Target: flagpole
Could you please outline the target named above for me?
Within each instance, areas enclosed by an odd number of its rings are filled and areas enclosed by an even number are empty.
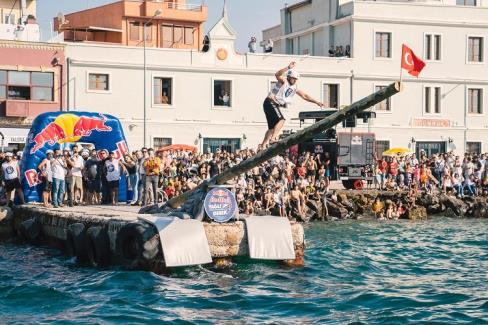
[[[400,66],[400,84],[402,84],[403,73],[403,69],[401,65]]]
[[[403,72],[402,61],[404,60],[403,45],[402,48],[402,54],[400,62],[400,85],[402,84]]]

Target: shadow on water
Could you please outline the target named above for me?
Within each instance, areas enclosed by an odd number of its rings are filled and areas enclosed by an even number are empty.
[[[417,323],[488,323],[488,220],[477,220],[437,218],[419,222],[342,221],[306,225],[306,265],[301,268],[287,268],[275,262],[254,262],[247,259],[239,259],[226,268],[203,266],[175,269],[163,276],[145,272],[130,272],[115,268],[99,270],[78,266],[74,260],[66,258],[57,250],[22,245],[0,244],[0,317],[6,323],[60,322],[97,323],[151,323],[155,320],[170,322],[181,320],[191,323],[239,322],[262,323],[345,323],[366,324],[377,323],[394,324]]]

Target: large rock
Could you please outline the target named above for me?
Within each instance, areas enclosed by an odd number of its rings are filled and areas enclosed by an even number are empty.
[[[345,219],[348,215],[349,213],[347,209],[338,203],[330,200],[327,200],[327,205],[328,211],[330,216],[335,217],[341,219]]]
[[[406,214],[408,219],[413,220],[419,220],[426,219],[427,217],[427,210],[425,207],[421,206],[414,206],[408,210],[408,213]]]
[[[423,193],[418,197],[417,198],[417,203],[422,206],[428,208],[426,207],[433,206],[440,206],[438,197],[430,194]]]
[[[485,199],[484,203],[483,201],[479,201],[474,204],[471,215],[472,216],[476,218],[488,218],[488,201],[487,203]]]
[[[325,216],[324,211],[323,213],[322,203],[319,201],[311,200],[307,200],[306,205],[306,213],[310,221],[313,220],[324,220]]]
[[[13,236],[14,234],[14,219],[12,210],[8,207],[0,207],[0,239],[7,239]]]
[[[337,195],[338,199],[338,203],[340,204],[350,212],[356,212],[355,205],[348,199],[347,195],[343,193],[340,193]]]
[[[423,207],[425,207],[428,214],[429,215],[434,215],[439,214],[446,210],[445,206],[444,206],[439,203],[428,205]]]
[[[446,209],[450,209],[458,216],[465,216],[468,209],[468,208],[467,204],[460,199],[459,199],[454,196],[447,195],[442,193],[439,197],[439,199],[440,203],[446,207]]]
[[[448,208],[443,212],[443,216],[451,218],[455,218],[459,216],[450,208]]]

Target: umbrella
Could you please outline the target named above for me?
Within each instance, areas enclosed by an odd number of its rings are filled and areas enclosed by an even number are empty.
[[[164,147],[158,150],[157,149],[157,153],[168,151],[187,151],[195,153],[197,150],[197,148],[193,146],[181,144],[174,144],[176,145],[172,145]]]
[[[400,148],[392,148],[383,152],[382,156],[404,156],[414,154],[414,150],[413,152],[412,150],[407,148],[403,148],[399,147]]]

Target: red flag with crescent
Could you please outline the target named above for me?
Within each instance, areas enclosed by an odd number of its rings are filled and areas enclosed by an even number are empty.
[[[417,77],[425,66],[426,64],[419,58],[418,58],[410,48],[404,44],[402,46],[402,56],[401,67],[406,70],[410,74]]]

